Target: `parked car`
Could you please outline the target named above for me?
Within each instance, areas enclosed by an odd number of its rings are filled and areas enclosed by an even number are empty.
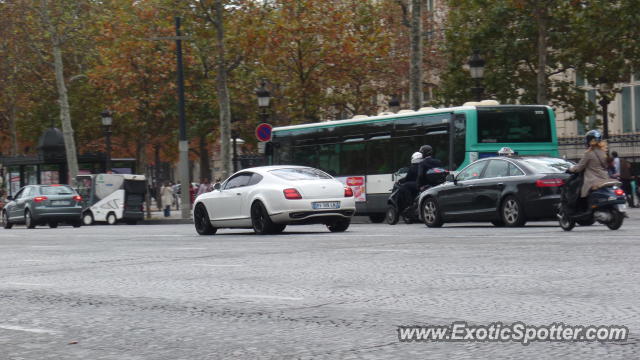
[[[220,185],[216,184],[214,191],[202,194],[196,198],[194,209],[194,221],[197,232],[202,235],[215,234],[218,228],[252,228],[257,234],[273,234],[282,232],[287,225],[320,223],[326,225],[331,232],[341,232],[347,229],[355,212],[355,202],[352,190],[321,170],[302,166],[266,166],[246,169],[234,174]]]
[[[2,221],[4,229],[10,229],[15,224],[24,224],[30,229],[34,228],[39,225],[43,225],[47,224],[52,228],[56,228],[59,223],[67,223],[75,227],[81,227],[82,197],[68,185],[29,185],[22,188],[10,202],[6,204],[2,211]]]
[[[456,175],[450,175],[444,184],[434,187],[422,193],[419,198],[420,217],[428,227],[440,227],[446,222],[488,221],[497,226],[522,226],[529,220],[556,220],[557,208],[560,201],[560,188],[569,175],[565,173],[572,163],[562,159],[542,156],[530,157],[507,157],[501,156],[481,159],[470,164]]]

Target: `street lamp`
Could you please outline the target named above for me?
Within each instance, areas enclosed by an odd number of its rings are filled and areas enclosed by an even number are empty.
[[[267,111],[269,107],[271,98],[270,93],[266,88],[266,83],[263,79],[259,88],[255,91],[258,101],[258,106],[260,110],[260,117],[261,123],[267,123],[268,115]]]
[[[397,113],[400,109],[400,102],[397,96],[398,95],[393,95],[389,101],[388,104],[389,110],[394,113]]]
[[[481,101],[484,90],[481,86],[481,82],[483,78],[484,74],[485,60],[481,56],[479,50],[473,50],[473,54],[470,58],[468,62],[471,77],[475,82],[475,87],[472,88],[472,92],[473,92],[477,101]]]
[[[112,112],[108,110],[101,111],[101,119],[104,130],[106,146],[106,155],[105,172],[111,172],[112,168],[111,161],[111,135],[112,133],[111,128],[113,121]]]
[[[611,88],[610,84],[605,79],[601,79],[599,85],[598,90],[601,96],[599,104],[602,108],[603,130],[603,139],[608,139],[609,135],[608,112],[608,106],[611,102],[609,98],[610,94]]]

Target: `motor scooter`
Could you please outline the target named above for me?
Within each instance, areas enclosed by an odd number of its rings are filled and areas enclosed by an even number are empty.
[[[582,225],[590,225],[597,221],[605,225],[612,230],[617,230],[622,226],[626,213],[626,199],[625,192],[620,188],[618,181],[612,181],[593,191],[587,196],[586,208],[580,209],[575,201],[569,201],[573,197],[566,193],[570,191],[566,183],[562,188],[561,202],[559,206],[558,217],[560,227],[566,231],[570,231],[575,227],[576,223]]]
[[[411,224],[419,220],[417,210],[417,197],[413,200],[411,205],[407,206],[404,210],[400,211],[398,206],[400,193],[402,184],[399,180],[395,182],[387,202],[387,209],[385,217],[388,224],[391,225],[396,225],[401,217],[406,224]]]

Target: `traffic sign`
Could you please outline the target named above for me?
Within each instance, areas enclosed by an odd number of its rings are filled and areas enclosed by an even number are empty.
[[[257,139],[262,142],[266,142],[271,141],[272,133],[272,125],[271,125],[267,123],[262,123],[257,126],[255,133],[256,133],[256,135]]]

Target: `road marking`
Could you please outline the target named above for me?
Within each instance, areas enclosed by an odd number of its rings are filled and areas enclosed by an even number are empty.
[[[528,275],[507,274],[497,274],[477,273],[444,273],[444,275],[468,276],[492,277],[528,277]]]
[[[23,286],[50,286],[47,284],[32,283],[16,282],[8,282],[4,284],[10,285]]]
[[[41,333],[50,334],[57,334],[58,332],[53,330],[34,328],[27,328],[19,326],[12,325],[8,325],[0,324],[0,329],[12,330],[19,331],[36,333],[43,334]]]
[[[229,297],[244,298],[253,298],[266,299],[287,300],[299,301],[305,299],[301,297],[287,297],[283,296],[263,295],[249,295],[235,294],[233,295],[229,295]]]

